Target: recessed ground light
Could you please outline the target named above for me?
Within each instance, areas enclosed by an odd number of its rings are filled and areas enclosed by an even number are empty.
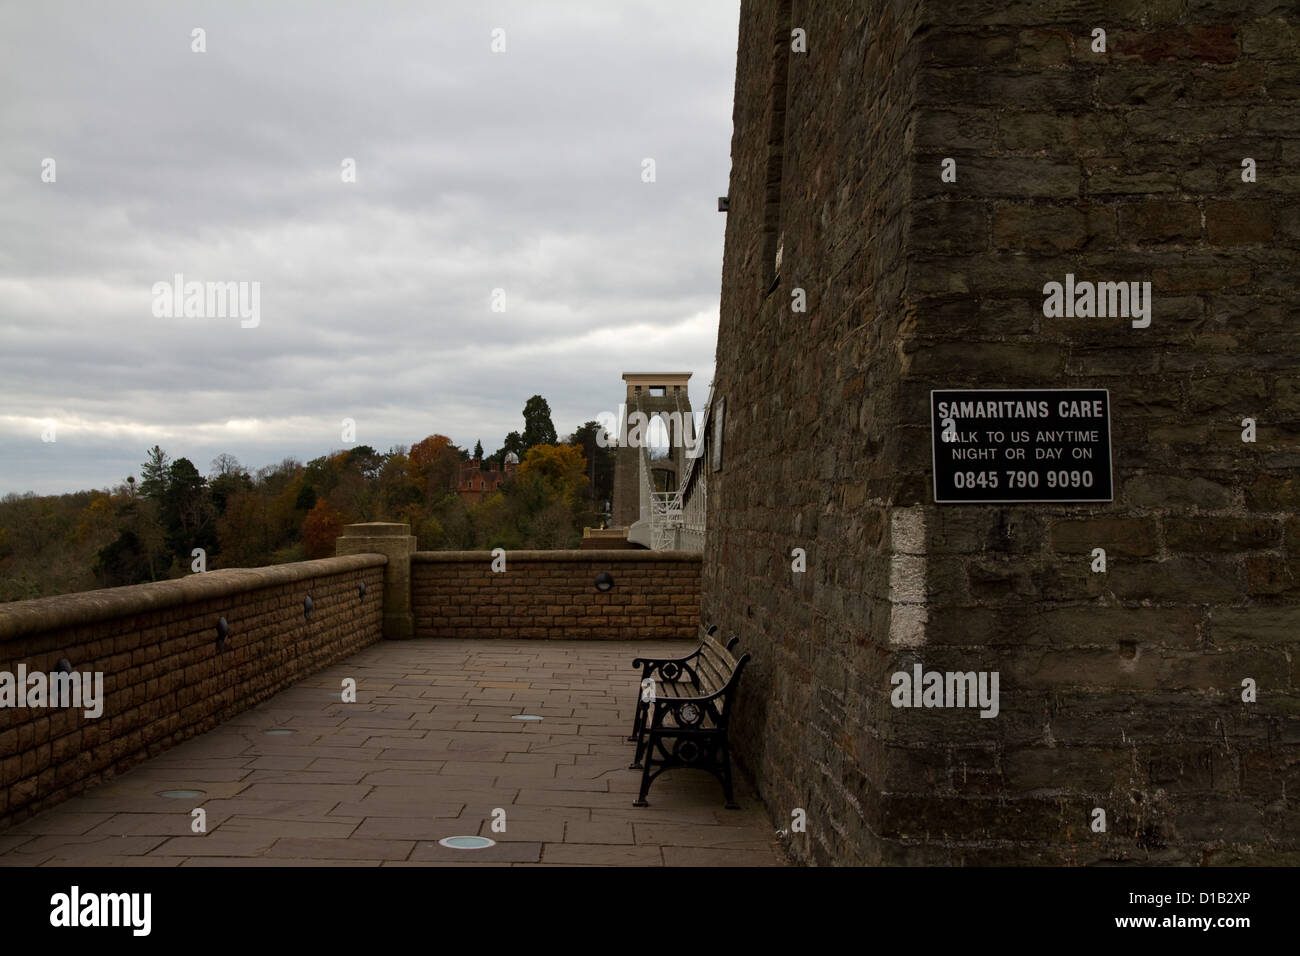
[[[276,728],[265,730],[262,732],[267,735],[287,735],[296,733],[296,730],[281,728]]]
[[[539,721],[544,718],[538,715],[522,714],[520,715],[513,715],[512,719],[528,721]]]
[[[204,796],[206,791],[189,789],[178,789],[176,790],[165,790],[157,793],[158,795],[166,798],[181,799],[189,799]]]
[[[495,845],[495,841],[485,837],[477,836],[454,836],[438,840],[441,846],[454,849],[484,849]]]

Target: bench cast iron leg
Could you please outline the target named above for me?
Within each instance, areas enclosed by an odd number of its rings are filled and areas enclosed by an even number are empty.
[[[724,735],[721,748],[722,760],[722,781],[726,803],[725,809],[740,809],[739,805],[734,801],[729,746],[726,738]]]
[[[645,720],[646,703],[642,697],[638,694],[634,723],[631,735],[626,739],[629,741],[639,741],[641,732],[644,726]]]
[[[653,760],[654,734],[652,730],[646,732],[643,740],[638,742],[637,762],[642,764],[642,776],[638,798],[632,805],[638,807],[649,806],[646,799],[650,783],[650,773]],[[645,745],[644,761],[642,759],[642,746],[647,737],[648,741]]]

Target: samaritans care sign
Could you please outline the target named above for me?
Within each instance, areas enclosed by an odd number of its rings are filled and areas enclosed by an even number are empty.
[[[1036,390],[933,390],[931,396],[934,497],[936,503],[1106,502],[1113,500],[1108,391],[1103,389],[1040,389]]]

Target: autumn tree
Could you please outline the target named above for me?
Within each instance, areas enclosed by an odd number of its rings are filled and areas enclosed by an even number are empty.
[[[434,434],[413,445],[408,456],[422,475],[426,503],[432,503],[448,492],[453,492],[458,485],[462,453],[446,435]]]
[[[408,457],[418,467],[422,469],[435,464],[445,458],[453,457],[455,446],[449,437],[439,434],[433,434],[421,440],[411,447]]]
[[[216,530],[219,543],[219,560],[213,562],[212,567],[255,567],[266,563],[268,552],[268,538],[266,531],[263,500],[259,492],[251,490],[236,493],[227,500],[224,512],[216,519]]]
[[[403,514],[411,514],[412,507],[421,512],[424,501],[424,486],[420,470],[410,458],[402,454],[392,454],[378,477],[379,493],[381,504],[381,517],[396,517]]]
[[[584,507],[583,492],[587,485],[586,462],[576,445],[543,445],[529,449],[515,477],[503,487],[504,504],[500,507],[498,537],[517,533],[527,547],[558,548],[577,546],[584,517],[590,514],[589,506]],[[494,546],[509,547],[504,542]]]
[[[79,543],[89,544],[95,551],[111,542],[117,536],[117,509],[111,495],[101,492],[96,492],[90,503],[81,511],[77,518],[75,535]]]
[[[164,577],[170,562],[166,540],[166,530],[159,514],[161,508],[156,501],[145,497],[128,498],[124,496],[117,504],[116,526],[119,530],[115,538],[96,551],[92,567],[93,574],[101,587],[111,587],[148,582]]]
[[[345,522],[343,514],[330,506],[326,500],[320,500],[308,513],[304,521],[302,536],[307,558],[312,559],[328,557],[335,554],[337,538],[341,535]]]

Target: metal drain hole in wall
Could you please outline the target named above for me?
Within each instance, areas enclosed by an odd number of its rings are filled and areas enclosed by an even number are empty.
[[[191,799],[205,795],[205,791],[189,789],[178,789],[176,790],[165,790],[157,793],[161,797],[177,799]]]
[[[481,849],[490,847],[495,845],[495,841],[485,837],[477,836],[453,836],[439,840],[439,845],[454,849]]]
[[[527,721],[539,721],[545,719],[542,717],[537,715],[525,714],[513,715],[512,719]]]
[[[293,729],[276,728],[262,731],[266,735],[287,735],[297,733]]]

